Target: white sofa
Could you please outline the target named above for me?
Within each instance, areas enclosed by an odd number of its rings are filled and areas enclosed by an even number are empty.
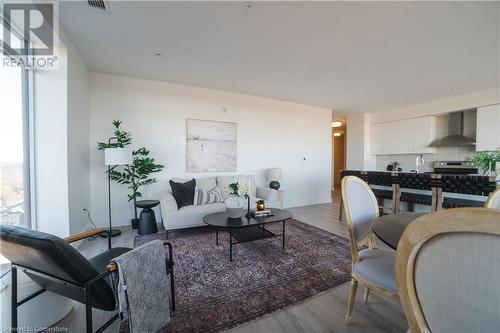
[[[205,225],[202,220],[203,217],[211,213],[225,211],[225,203],[217,203],[202,205],[191,205],[178,208],[169,185],[168,190],[160,193],[160,205],[163,224],[166,230],[185,228]],[[196,179],[196,186],[204,190],[210,190],[216,187],[220,189],[226,199],[228,195],[224,189],[228,184],[236,182],[245,183],[250,182],[252,191],[251,198],[251,208],[255,207],[254,203],[258,200],[264,200],[267,208],[280,208],[281,204],[279,197],[278,191],[265,187],[256,186],[254,176],[235,175],[233,176],[223,176],[199,178]],[[178,182],[185,182],[191,179],[175,179],[174,177],[173,181]]]

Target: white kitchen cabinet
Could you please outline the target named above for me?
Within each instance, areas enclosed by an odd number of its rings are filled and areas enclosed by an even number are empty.
[[[495,150],[500,148],[500,104],[493,105],[482,107],[477,107],[476,139],[476,151],[490,151]]]
[[[375,124],[371,125],[370,140],[371,138],[371,154],[376,155],[405,154],[430,153],[435,153],[435,147],[427,147],[432,141],[436,139],[436,118],[432,116],[421,117]]]

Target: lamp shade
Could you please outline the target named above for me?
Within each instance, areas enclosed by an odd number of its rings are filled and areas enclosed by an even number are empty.
[[[280,181],[281,179],[281,168],[270,168],[272,169],[267,169],[266,172],[267,181],[269,182],[274,181]]]
[[[123,148],[107,148],[104,150],[105,154],[105,165],[123,165],[132,164],[132,155],[129,149]]]

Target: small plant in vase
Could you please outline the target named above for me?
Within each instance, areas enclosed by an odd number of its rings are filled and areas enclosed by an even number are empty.
[[[244,198],[247,200],[248,207],[247,212],[245,216],[250,218],[250,195],[251,189],[249,184],[241,184],[238,182],[227,185],[225,190],[230,195],[226,200],[226,210],[229,214],[229,218],[237,219],[241,217],[243,207],[243,203],[241,199]]]

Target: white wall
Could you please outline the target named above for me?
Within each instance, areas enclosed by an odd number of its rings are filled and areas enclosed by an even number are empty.
[[[370,154],[370,115],[365,113],[354,114],[347,117],[347,134],[346,157],[346,168],[353,170],[371,170],[375,168],[376,162],[375,157]]]
[[[331,166],[331,110],[312,107],[247,95],[182,85],[96,73],[92,73],[90,83],[91,205],[92,211],[96,221],[101,225],[107,225],[107,183],[102,151],[96,149],[96,142],[107,140],[112,134],[112,120],[121,119],[123,128],[133,134],[133,149],[143,145],[150,149],[157,162],[165,165],[165,171],[157,175],[158,183],[144,188],[143,193],[145,198],[157,198],[159,192],[165,190],[171,177],[193,177],[217,175],[222,173],[186,173],[186,119],[191,118],[237,122],[237,174],[254,174],[259,185],[265,185],[264,169],[272,167],[283,167],[282,188],[285,192],[285,207],[330,202]],[[132,205],[126,201],[126,187],[113,183],[112,189],[113,225],[127,225],[133,214]]]
[[[35,197],[36,211],[34,215],[36,219],[36,225],[38,230],[56,235],[60,237],[65,237],[69,235],[68,189],[67,130],[67,50],[61,48],[58,57],[58,70],[39,70],[34,73],[35,101],[34,113],[35,139]]]
[[[35,117],[34,121],[35,145],[35,216],[37,229],[46,232],[62,237],[85,230],[89,227],[86,219],[82,213],[82,207],[90,208],[89,147],[89,70],[75,47],[64,32],[60,29],[61,46],[58,56],[58,66],[56,70],[39,70],[34,73],[34,109]]]
[[[89,104],[89,87],[90,73],[86,64],[70,40],[66,39],[65,44],[68,51],[67,96],[67,148],[68,170],[68,196],[70,233],[73,234],[83,231],[91,227],[87,217],[82,214],[82,208],[90,209],[90,171],[89,167],[90,163],[89,130],[90,121]]]

